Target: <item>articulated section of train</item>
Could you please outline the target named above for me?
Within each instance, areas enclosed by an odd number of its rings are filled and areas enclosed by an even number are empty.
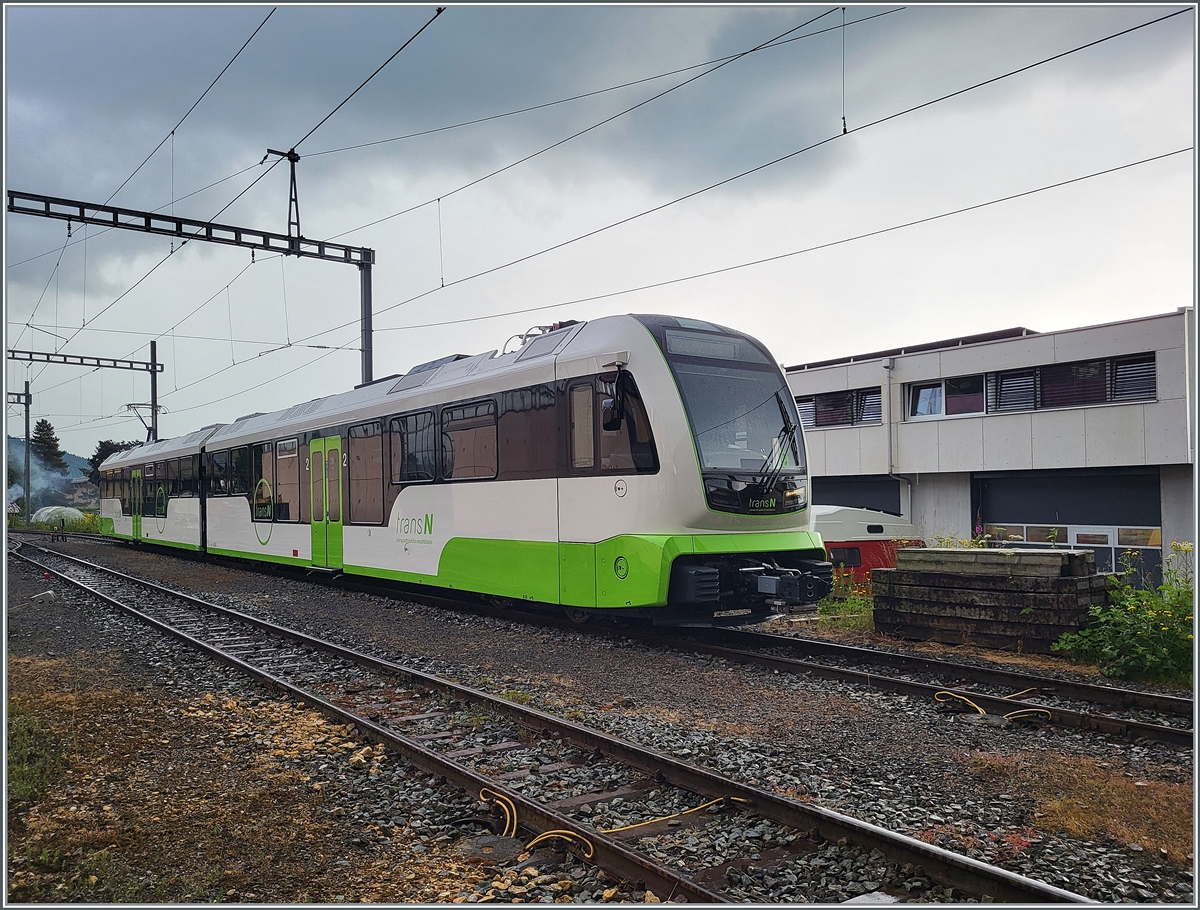
[[[528,338],[515,353],[448,356],[354,390],[117,453],[102,464],[102,532],[141,542],[478,594],[485,597],[561,605],[577,620],[594,611],[624,611],[666,625],[744,624],[817,601],[830,590],[832,568],[813,525],[803,437],[794,401],[777,364],[755,338],[708,323],[663,316],[621,316],[561,324]]]

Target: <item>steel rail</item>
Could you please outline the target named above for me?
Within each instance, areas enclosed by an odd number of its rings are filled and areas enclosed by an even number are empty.
[[[533,730],[557,735],[577,745],[597,751],[672,785],[711,797],[735,797],[745,801],[761,816],[830,842],[845,839],[869,848],[877,849],[897,862],[919,865],[941,883],[972,895],[1010,902],[1086,902],[1088,898],[839,813],[743,784],[710,771],[527,706],[521,706],[482,691],[276,625],[238,611],[211,604],[193,596],[64,554],[45,552],[188,601],[200,607],[381,672],[404,676],[435,689],[480,704]],[[118,603],[60,572],[43,566],[68,581],[112,603]],[[565,826],[595,842],[594,829],[571,822]],[[354,722],[396,736],[370,722],[349,715]],[[255,669],[258,678],[275,680],[271,675]],[[303,697],[316,703],[322,700],[304,691]],[[541,811],[552,813],[555,826],[562,817],[543,807]],[[429,752],[432,761],[446,761]],[[423,754],[428,751],[414,744]]]
[[[707,903],[726,903],[728,898],[653,862],[602,833],[527,797],[521,793],[442,756],[414,741],[322,698],[310,691],[285,680],[99,591],[85,583],[15,550],[12,554],[134,617],[160,632],[183,642],[189,647],[213,657],[267,686],[270,690],[284,692],[316,708],[325,715],[356,726],[367,738],[390,746],[423,771],[438,776],[467,791],[477,793],[486,788],[507,798],[517,809],[518,825],[535,834],[563,829],[591,844],[594,852],[591,858],[601,867],[643,888]],[[214,612],[228,615],[241,621],[249,621],[253,618],[209,604],[151,583],[123,576],[125,580],[149,586],[161,592],[183,597]],[[323,649],[342,656],[349,656],[356,652],[334,647]],[[394,664],[396,673],[415,676],[416,672]],[[254,622],[265,631],[278,628],[265,623]],[[80,560],[74,560],[113,574],[120,574]],[[297,641],[305,636],[291,635]]]
[[[1143,692],[1112,686],[1097,685],[1002,669],[957,664],[950,661],[891,652],[752,630],[723,630],[722,637],[764,648],[790,649],[801,653],[831,655],[862,663],[873,663],[922,672],[968,675],[975,681],[993,685],[1040,689],[1078,700],[1124,708],[1140,708],[1189,717],[1193,715],[1194,703],[1192,699],[1163,694]]]
[[[1133,707],[1191,717],[1194,703],[1191,699],[1060,680],[1050,677],[992,669],[857,647],[744,630],[724,629],[705,634],[689,628],[685,638],[674,638],[627,626],[618,632],[598,629],[597,634],[622,637],[677,650],[685,649],[794,674],[807,673],[829,679],[855,682],[884,691],[932,698],[942,692],[969,699],[995,718],[1022,708],[1047,712],[1043,721],[1060,727],[1187,746],[1194,743],[1194,729],[1113,717],[1053,706],[1023,698],[1019,701],[948,686],[937,686],[818,663],[758,653],[703,640],[715,636],[747,641],[765,648],[811,650],[862,662],[888,665],[920,672],[955,674],[988,684],[1039,689],[1082,701],[1121,707]],[[586,631],[579,624],[544,614],[517,609],[503,609],[430,593],[385,587],[371,579],[343,575],[332,580],[341,586],[393,598],[400,593],[429,604],[454,608],[495,618],[526,621],[549,627]],[[284,567],[255,565],[254,569],[297,577],[296,571]],[[228,564],[248,568],[243,560],[230,560]]]
[[[1106,733],[1123,737],[1141,738],[1184,746],[1193,745],[1194,733],[1192,729],[1112,717],[1105,715],[1071,710],[1024,699],[1019,700],[984,694],[971,690],[917,682],[866,671],[835,667],[829,665],[749,651],[691,640],[683,641],[650,634],[637,635],[638,640],[676,649],[686,648],[734,661],[762,666],[794,674],[809,674],[820,677],[854,682],[883,691],[922,696],[932,699],[940,693],[948,693],[957,699],[969,700],[996,718],[1021,710],[1047,711],[1046,721],[1061,727]]]

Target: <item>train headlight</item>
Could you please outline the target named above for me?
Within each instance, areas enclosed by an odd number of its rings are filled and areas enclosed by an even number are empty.
[[[800,509],[805,507],[807,499],[806,494],[806,487],[802,486],[785,492],[785,502],[791,507]]]

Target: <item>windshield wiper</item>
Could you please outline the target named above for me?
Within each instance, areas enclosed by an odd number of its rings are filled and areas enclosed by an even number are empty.
[[[788,452],[792,450],[799,426],[791,421],[779,392],[775,392],[775,396],[783,420],[784,426],[776,436],[772,451],[764,463],[763,470],[756,480],[763,493],[767,494],[774,488],[786,464]]]

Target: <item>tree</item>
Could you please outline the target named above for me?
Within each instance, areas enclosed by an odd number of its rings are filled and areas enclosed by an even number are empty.
[[[31,452],[46,470],[66,476],[70,470],[65,462],[58,438],[51,423],[47,420],[41,418],[36,424],[30,440]]]
[[[120,442],[111,440],[102,440],[97,443],[96,451],[88,460],[92,469],[88,477],[94,485],[100,486],[100,465],[113,454],[130,449],[139,444],[135,441]]]

